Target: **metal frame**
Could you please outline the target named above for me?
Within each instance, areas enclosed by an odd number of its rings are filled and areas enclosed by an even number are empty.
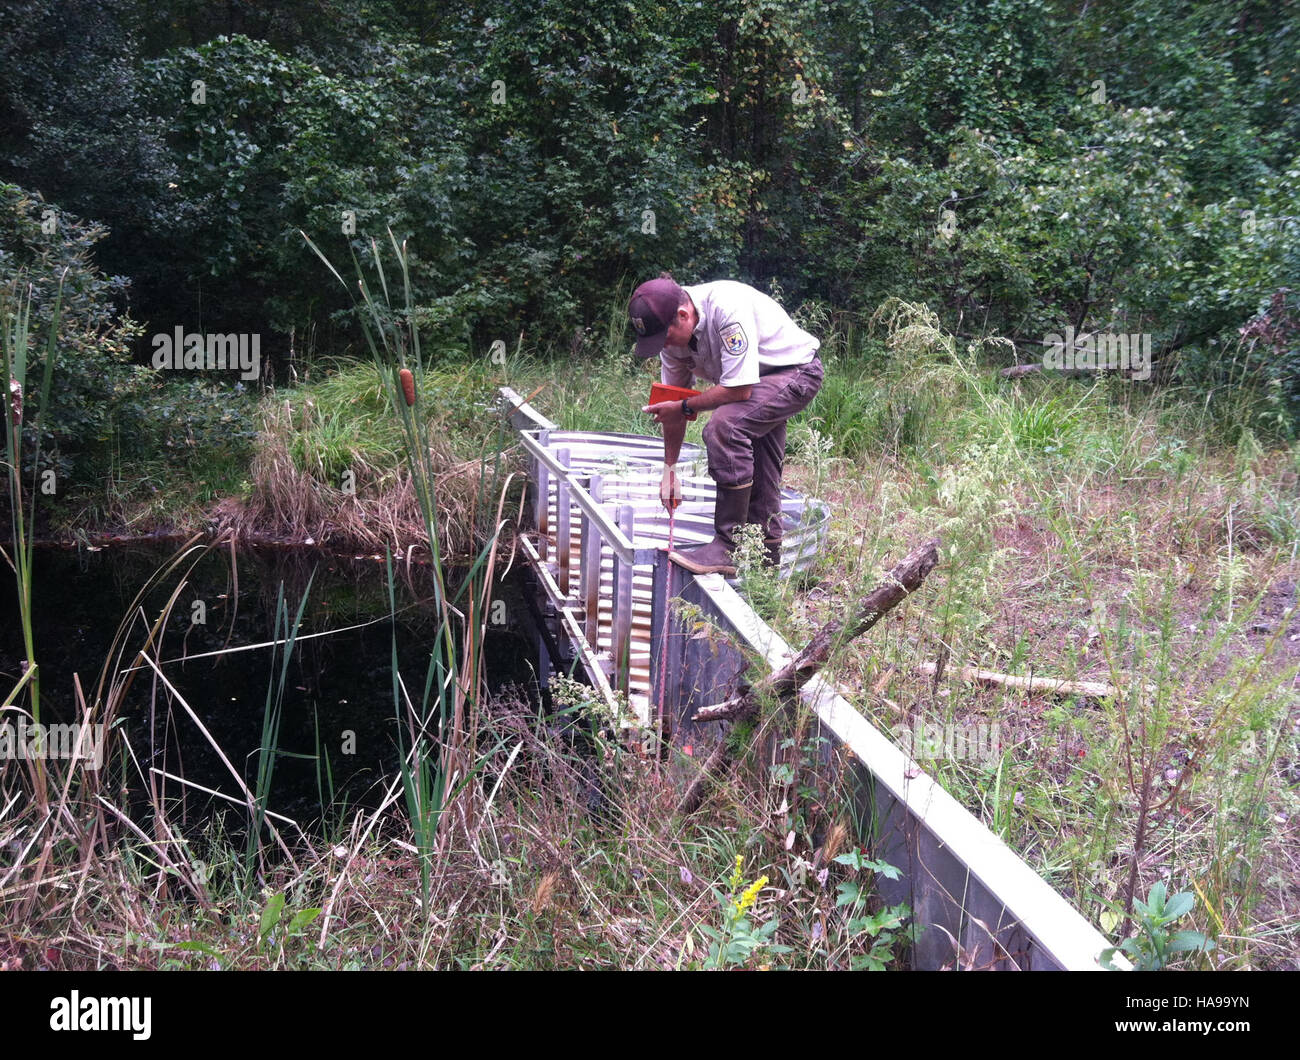
[[[659,724],[677,746],[700,750],[720,737],[717,725],[692,723],[689,716],[700,706],[719,701],[748,661],[742,650],[695,636],[669,602],[679,599],[696,606],[711,623],[775,669],[791,657],[791,649],[719,575],[693,576],[669,562],[663,548],[637,548],[637,534],[661,529],[659,520],[637,516],[631,503],[615,506],[606,475],[572,468],[572,448],[550,448],[559,429],[503,387],[502,394],[532,465],[539,546],[523,541],[524,550],[557,614],[557,626],[573,643],[595,688],[614,705],[617,691],[632,693],[634,669],[645,691],[628,695],[638,724]],[[900,881],[876,880],[885,901],[909,903],[917,922],[926,926],[914,950],[914,962],[921,968],[1098,969],[1107,940],[1060,895],[851,705],[831,683],[817,677],[800,692],[825,737],[850,753],[854,768],[853,802],[873,840],[873,854],[901,868]],[[658,673],[665,652],[668,680],[663,692],[664,718],[652,718],[650,704],[659,702]],[[634,633],[643,634],[649,652],[644,672],[633,666]],[[649,579],[648,619],[638,625],[637,582]],[[569,567],[576,548],[579,571],[575,588]],[[556,558],[549,560],[546,549],[554,526]],[[609,628],[608,651],[598,651],[603,628]],[[579,511],[576,543],[570,512]],[[610,436],[612,445],[625,445],[628,436]],[[808,562],[809,541],[797,545]],[[608,622],[603,617],[601,603],[609,604]]]

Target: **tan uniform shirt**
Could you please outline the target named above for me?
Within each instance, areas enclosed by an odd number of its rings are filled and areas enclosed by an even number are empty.
[[[684,287],[700,317],[692,338],[696,348],[665,347],[661,354],[661,381],[671,385],[689,387],[694,378],[731,387],[751,385],[769,370],[809,363],[816,356],[820,341],[798,327],[777,302],[759,290],[735,281],[719,281]]]

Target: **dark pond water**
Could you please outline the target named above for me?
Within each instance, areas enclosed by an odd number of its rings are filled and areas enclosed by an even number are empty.
[[[322,802],[336,805],[375,805],[382,782],[394,774],[397,763],[392,671],[394,638],[403,681],[414,697],[422,691],[437,624],[432,617],[432,586],[426,571],[399,575],[396,586],[397,618],[391,617],[384,563],[291,550],[254,548],[232,557],[229,550],[207,552],[188,575],[165,632],[162,654],[164,672],[250,787],[254,786],[268,689],[276,680],[282,657],[265,647],[222,655],[198,656],[273,640],[277,594],[282,591],[291,621],[306,594],[300,637],[290,661],[269,808],[310,828],[320,824]],[[140,588],[176,551],[168,548],[121,547],[96,551],[38,550],[34,571],[36,656],[41,666],[44,721],[72,720],[75,674],[91,696],[120,624]],[[240,790],[220,758],[181,705],[169,702],[150,669],[139,673],[121,714],[127,739],[141,764],[235,796]],[[536,698],[535,657],[519,583],[495,587],[496,607],[485,648],[490,686],[522,685]],[[12,573],[0,585],[0,688],[10,688],[20,675],[22,642]],[[190,828],[201,828],[223,802],[168,780],[173,816]],[[178,571],[149,595],[140,609],[152,624],[182,577]],[[140,616],[131,629],[127,662],[145,641],[147,622]],[[238,828],[238,810],[228,824]]]

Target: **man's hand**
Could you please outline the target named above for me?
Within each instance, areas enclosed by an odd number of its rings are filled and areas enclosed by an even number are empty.
[[[673,426],[679,424],[684,427],[686,420],[682,412],[680,399],[675,401],[661,402],[643,407],[642,411],[653,416],[656,423],[668,426]]]
[[[754,386],[750,385],[727,387],[715,384],[689,399],[692,412],[697,414],[714,410],[727,404],[750,400]],[[643,406],[642,411],[653,416],[656,422],[668,427],[679,426],[684,430],[687,421],[681,410],[682,402],[678,400]]]
[[[673,465],[665,464],[660,482],[660,499],[665,508],[671,512],[682,503],[682,487]]]

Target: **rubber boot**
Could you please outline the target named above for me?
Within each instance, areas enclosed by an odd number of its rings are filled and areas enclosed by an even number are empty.
[[[731,556],[735,546],[735,531],[745,522],[749,507],[752,482],[732,488],[717,487],[714,518],[715,538],[707,544],[693,548],[670,553],[670,559],[694,574],[719,573],[733,576],[737,572]]]
[[[772,567],[779,567],[783,532],[783,524],[781,512],[781,466],[773,466],[767,461],[756,461],[755,474],[747,521],[758,525],[763,534],[766,560]]]
[[[781,564],[782,542],[782,538],[764,538],[765,559],[767,564],[774,568],[779,569]]]

